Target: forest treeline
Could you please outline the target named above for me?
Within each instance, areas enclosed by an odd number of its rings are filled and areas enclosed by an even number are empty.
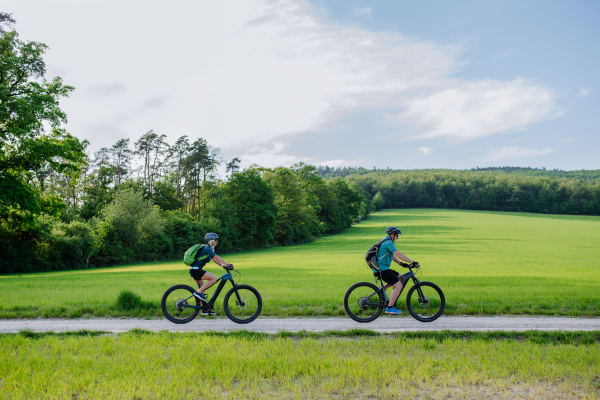
[[[193,244],[202,242],[206,232],[216,232],[220,237],[219,252],[303,243],[321,235],[339,232],[369,214],[371,196],[355,183],[348,183],[341,179],[323,180],[313,166],[300,163],[291,167],[265,168],[253,166],[240,171],[238,158],[226,163],[227,177],[219,179],[216,169],[223,162],[219,150],[200,138],[192,143],[184,135],[170,146],[163,136],[151,131],[144,135],[130,148],[129,139],[122,139],[109,148],[102,148],[91,157],[84,155],[80,161],[78,174],[68,170],[61,172],[48,163],[41,163],[38,168],[22,173],[29,188],[48,206],[28,219],[24,213],[14,209],[0,215],[0,273],[60,270],[179,258]]]
[[[349,184],[356,183],[366,192],[373,195],[371,206],[376,210],[383,208],[446,208],[480,210],[527,212],[553,214],[567,214],[600,215],[600,179],[596,178],[598,171],[578,171],[577,178],[567,178],[563,176],[543,175],[537,170],[511,167],[512,172],[508,173],[503,169],[479,170],[380,170],[348,175],[344,178]]]
[[[485,172],[491,174],[521,176],[530,176],[553,177],[559,179],[576,179],[586,181],[600,181],[600,170],[577,170],[565,171],[556,169],[550,170],[543,168],[505,166],[503,167],[496,167],[474,168],[464,171]],[[374,172],[381,174],[409,173],[417,170],[396,170],[388,168],[384,169],[380,169],[374,168],[371,170],[361,167],[331,167],[326,165],[324,166],[318,166],[317,170],[320,176],[326,179],[338,178],[344,178],[349,176],[370,174]],[[439,169],[418,170],[418,171],[432,173],[448,171],[453,170]]]

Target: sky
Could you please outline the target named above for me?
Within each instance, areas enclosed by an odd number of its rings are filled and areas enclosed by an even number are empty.
[[[224,160],[240,157],[243,165],[288,166],[298,162],[339,167],[392,168],[468,168],[494,166],[517,166],[567,170],[600,169],[600,2],[593,0],[556,1],[552,0],[457,1],[357,0],[239,0],[162,2],[151,0],[2,0],[1,11],[13,13],[21,39],[47,43],[47,78],[58,76],[77,89],[60,103],[68,116],[67,131],[90,142],[92,152],[128,137],[133,142],[149,130],[166,135],[170,143],[185,134],[193,141],[200,137],[221,149]]]

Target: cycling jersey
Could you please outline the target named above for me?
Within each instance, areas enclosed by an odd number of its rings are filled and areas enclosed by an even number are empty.
[[[381,271],[388,270],[393,260],[393,254],[396,250],[394,243],[390,240],[385,240],[381,245],[377,254],[378,262]]]

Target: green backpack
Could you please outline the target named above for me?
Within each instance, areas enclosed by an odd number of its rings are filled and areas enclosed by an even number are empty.
[[[196,261],[203,260],[210,256],[207,254],[199,258],[197,258],[198,253],[205,247],[209,245],[206,244],[196,244],[191,247],[185,252],[183,261],[185,265],[189,266]]]

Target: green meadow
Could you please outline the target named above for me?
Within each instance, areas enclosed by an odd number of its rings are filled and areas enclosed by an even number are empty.
[[[38,334],[26,331],[16,334],[0,335],[0,398],[21,399],[128,399],[219,398],[272,399],[293,398],[344,399],[349,398],[396,399],[472,399],[476,398],[553,399],[594,399],[600,397],[600,332],[574,333],[526,332],[522,333],[500,332],[481,333],[467,332],[418,332],[381,335],[370,331],[327,332],[323,334],[281,332],[275,335],[239,331],[228,334],[215,332],[197,333],[153,333],[136,330],[121,334],[103,334],[99,332],[78,332],[66,334]]]
[[[438,284],[446,295],[446,315],[535,314],[539,315],[600,316],[600,217],[543,215],[537,214],[429,209],[396,209],[381,211],[340,234],[320,238],[308,244],[226,254],[222,257],[235,265],[241,276],[234,275],[237,281],[257,287],[263,298],[263,316],[344,316],[343,297],[349,286],[360,281],[375,281],[364,263],[364,254],[369,247],[385,235],[385,226],[397,225],[403,233],[396,245],[400,251],[421,263],[420,279]],[[0,318],[127,316],[149,317],[161,316],[159,302],[164,291],[176,283],[194,284],[181,260],[85,270],[0,276]],[[142,300],[136,309],[123,310],[115,300],[123,289],[140,294]],[[218,275],[224,270],[212,263],[208,269]],[[404,292],[399,301],[399,308],[405,310]],[[217,318],[225,318],[217,301]]]

